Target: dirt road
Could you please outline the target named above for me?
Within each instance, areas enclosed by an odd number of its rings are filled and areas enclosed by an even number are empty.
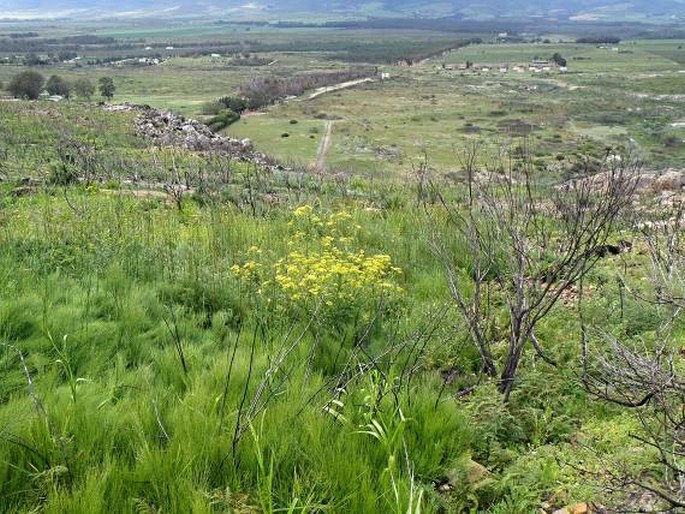
[[[374,80],[370,78],[365,78],[341,83],[331,86],[322,87],[315,90],[308,98],[310,100],[315,98],[323,94],[344,89],[368,82],[374,82]]]

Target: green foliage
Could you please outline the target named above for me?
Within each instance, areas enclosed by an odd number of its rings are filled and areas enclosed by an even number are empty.
[[[218,99],[218,103],[224,106],[225,108],[238,114],[242,114],[247,108],[247,101],[243,98],[232,96],[225,96]]]
[[[33,100],[38,98],[43,89],[44,79],[40,73],[32,70],[17,73],[11,80],[7,87],[8,91],[14,96],[18,98]]]
[[[80,98],[85,100],[89,100],[95,92],[95,86],[87,77],[82,77],[77,79],[73,82],[72,87],[74,94]]]
[[[567,66],[567,60],[558,52],[556,52],[552,55],[551,60],[558,65],[558,66],[563,67]]]
[[[208,121],[207,124],[212,131],[218,132],[226,128],[240,119],[240,115],[237,113],[229,109],[224,109],[217,114]]]
[[[113,78],[111,77],[101,77],[98,82],[98,88],[101,96],[107,100],[111,100],[114,96],[116,89]]]
[[[63,78],[58,75],[51,75],[45,85],[45,90],[51,95],[56,95],[61,96],[68,99],[71,93],[72,86]]]

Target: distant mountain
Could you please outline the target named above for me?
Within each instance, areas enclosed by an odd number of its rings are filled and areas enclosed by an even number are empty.
[[[0,0],[0,19],[18,19],[75,17],[79,18],[216,16],[261,19],[299,19],[317,17],[337,19],[377,16],[430,17],[457,17],[467,20],[527,20],[539,18],[563,21],[685,21],[685,0],[631,0],[627,2],[613,2],[609,0],[375,0],[202,0],[195,2],[191,0],[120,0],[116,2],[105,0]]]

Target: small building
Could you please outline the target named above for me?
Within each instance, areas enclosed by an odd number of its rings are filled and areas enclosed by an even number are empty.
[[[531,62],[531,66],[537,68],[541,68],[545,67],[550,66],[550,64],[549,60],[544,60],[536,59]]]

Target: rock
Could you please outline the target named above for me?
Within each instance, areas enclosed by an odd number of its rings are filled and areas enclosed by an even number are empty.
[[[138,136],[159,147],[179,147],[192,151],[222,155],[254,164],[263,169],[292,171],[292,168],[284,166],[272,161],[265,155],[256,151],[251,139],[240,139],[222,136],[213,132],[203,123],[166,110],[159,110],[146,105],[121,104],[113,105],[104,104],[102,108],[108,111],[135,111],[139,113],[135,121],[135,131]]]
[[[186,118],[170,111],[161,111],[146,106],[138,109],[139,115],[135,122],[137,134],[159,146],[177,146],[196,151],[226,153],[245,160],[250,160],[254,155],[252,141],[219,136],[211,131],[207,126],[195,120]],[[107,108],[112,111],[112,106]]]
[[[37,187],[33,186],[21,186],[12,190],[10,193],[11,196],[18,197],[30,196],[38,194],[39,191]]]
[[[460,484],[467,483],[471,488],[476,489],[490,483],[490,472],[486,467],[466,456],[461,462],[460,466],[450,470],[446,474],[443,478],[440,483],[449,485],[450,490],[456,484]]]
[[[490,472],[481,464],[470,459],[466,463],[466,479],[469,484],[476,484],[481,482],[489,476]]]

